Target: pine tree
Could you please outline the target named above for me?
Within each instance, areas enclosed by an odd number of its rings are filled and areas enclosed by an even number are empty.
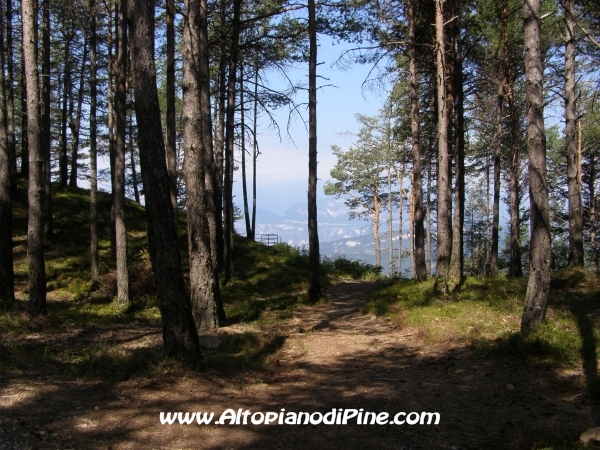
[[[548,189],[546,177],[546,143],[543,116],[543,66],[541,44],[540,0],[524,0],[525,66],[527,79],[526,92],[528,106],[527,111],[527,142],[529,153],[529,178],[531,247],[529,277],[524,310],[522,317],[521,330],[526,333],[545,320],[550,283],[551,242],[550,238]]]
[[[155,2],[152,0],[128,1],[127,13],[131,29],[131,47],[132,77],[135,96],[134,102],[138,127],[145,131],[138,134],[138,143],[146,203],[146,213],[150,254],[156,285],[159,306],[162,318],[163,340],[167,354],[190,363],[197,362],[199,355],[198,338],[189,301],[186,294],[180,255],[178,250],[173,208],[170,196],[169,181],[159,108],[154,57],[154,12]]]

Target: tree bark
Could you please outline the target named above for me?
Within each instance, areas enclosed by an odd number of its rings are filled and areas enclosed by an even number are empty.
[[[207,27],[207,7],[206,0],[186,0],[184,8],[183,51],[183,133],[186,186],[186,206],[188,218],[188,237],[190,264],[190,279],[192,311],[197,329],[203,331],[217,328],[219,324],[215,296],[215,291],[218,286],[216,275],[216,268],[211,251],[210,233],[208,219],[210,213],[207,209],[205,200],[214,194],[205,190],[206,171],[211,176],[212,166],[205,161],[205,153],[212,154],[212,130],[210,100],[210,84]]]
[[[308,294],[309,302],[315,302],[321,297],[320,272],[320,256],[317,215],[317,92],[316,80],[317,74],[317,45],[316,12],[315,0],[308,0],[308,22],[309,44],[309,97],[308,101],[309,117],[309,157],[308,196],[308,224],[309,246],[309,274],[308,279],[309,283]]]
[[[530,202],[531,250],[529,278],[524,309],[521,324],[521,331],[526,333],[539,324],[545,321],[550,281],[551,244],[550,237],[548,188],[546,174],[546,145],[543,116],[543,64],[540,31],[540,0],[524,0],[524,22],[527,119],[527,138],[529,154],[529,188]]]
[[[240,111],[241,123],[240,122],[241,129],[241,163],[242,179],[243,201],[245,225],[247,238],[250,238],[252,234],[248,200],[247,178],[246,165],[246,146],[245,111],[245,103],[244,80],[243,64],[240,60],[240,78],[239,82],[240,90]]]
[[[115,122],[114,147],[114,184],[113,201],[115,217],[115,231],[117,278],[117,303],[122,306],[127,306],[129,302],[129,277],[127,263],[127,233],[125,219],[125,168],[126,146],[126,129],[127,107],[126,103],[127,87],[127,48],[128,44],[126,15],[127,11],[127,0],[119,0],[119,12],[117,48],[116,89],[114,100]]]
[[[381,267],[381,243],[379,234],[380,212],[380,206],[379,201],[378,190],[377,188],[374,198],[374,205],[373,210],[374,214],[373,225],[373,235],[375,247],[375,252],[376,266]]]
[[[502,21],[504,45],[504,64],[505,78],[508,82],[505,93],[508,104],[508,121],[510,148],[509,191],[510,235],[510,251],[508,276],[512,278],[521,277],[523,273],[521,255],[520,226],[520,146],[517,140],[517,122],[514,98],[514,81],[511,68],[511,55],[509,50],[508,31],[508,11],[507,0],[503,0],[503,14]]]
[[[0,50],[0,303],[4,308],[14,302],[14,278],[12,232],[12,196],[13,192],[11,168],[11,155],[8,140],[7,109],[5,100],[4,57],[4,52]],[[0,19],[0,48],[4,48],[4,32],[3,21]],[[0,12],[3,9],[0,4]]]
[[[28,121],[27,78],[26,68],[23,62],[21,66],[21,120],[21,173],[20,171],[21,178],[28,180],[29,178],[29,142]],[[22,57],[22,61],[25,62],[25,49],[23,44],[21,51]],[[23,23],[23,29],[25,26]]]
[[[146,203],[146,214],[150,254],[156,284],[158,301],[162,318],[163,340],[167,354],[190,363],[196,362],[199,357],[199,345],[189,300],[186,294],[181,261],[177,245],[177,232],[175,228],[174,212],[170,197],[169,182],[158,99],[154,58],[154,10],[155,2],[151,0],[130,1],[128,9],[131,31],[132,76],[135,95],[135,108],[138,127],[145,132],[138,134],[138,144]]]
[[[43,0],[42,3],[42,72],[42,90],[41,97],[43,110],[42,117],[42,144],[44,156],[44,214],[45,218],[44,227],[44,232],[47,239],[51,238],[53,234],[53,218],[51,176],[51,104],[50,61],[51,44],[50,41],[50,0]]]
[[[430,151],[429,159],[429,163],[427,173],[427,183],[426,206],[426,244],[427,248],[426,259],[426,264],[427,272],[428,276],[432,274],[432,244],[431,221],[431,200],[432,178],[432,172],[433,168],[432,159],[432,152]]]
[[[403,218],[403,194],[404,194],[402,186],[403,184],[403,177],[405,172],[405,168],[403,163],[402,172],[402,176],[399,174],[397,175],[399,188],[399,200],[400,204],[399,211],[399,232],[398,255],[398,268],[397,272],[400,278],[402,276],[403,242],[402,232],[404,219]],[[413,266],[412,259],[412,239],[409,239],[409,244],[411,247],[411,271]]]
[[[393,226],[392,203],[392,185],[391,168],[391,164],[388,162],[387,173],[388,201],[387,200],[388,218],[387,224],[388,226],[388,240],[389,244],[388,253],[388,274],[391,278],[394,272],[393,267],[394,248],[393,243]],[[400,220],[400,230],[402,227],[402,220]],[[402,194],[400,191],[400,198],[402,202]],[[401,252],[402,248],[399,248],[400,253]]]
[[[6,4],[6,47],[7,51],[6,70],[7,79],[5,80],[7,88],[5,93],[6,97],[7,142],[10,168],[12,191],[16,193],[17,169],[16,144],[15,125],[14,98],[14,62],[13,39],[13,26],[12,22],[13,12],[13,5],[12,0],[8,0]]]
[[[516,141],[515,122],[515,110],[512,85],[508,97],[508,98],[511,156],[510,179],[509,207],[510,211],[510,254],[509,277],[515,278],[523,276],[521,254],[520,225],[520,148]]]
[[[465,179],[465,141],[464,110],[463,63],[462,44],[460,35],[461,29],[460,23],[461,9],[461,0],[454,0],[452,4],[454,20],[452,26],[453,84],[454,94],[453,98],[455,133],[455,188],[454,213],[452,235],[452,244],[449,274],[449,286],[451,291],[455,290],[462,282],[464,270],[464,253],[463,249],[464,231]]]
[[[252,193],[252,210],[251,233],[251,239],[255,240],[256,222],[256,214],[257,192],[257,175],[256,171],[257,167],[257,160],[259,152],[258,146],[257,131],[258,103],[258,75],[259,73],[257,65],[255,75],[254,98],[254,109],[253,132],[253,170]]]
[[[236,90],[236,76],[239,52],[238,50],[241,25],[240,20],[240,12],[242,0],[234,0],[233,5],[234,10],[231,28],[231,42],[228,71],[227,102],[226,119],[225,160],[224,187],[224,248],[225,282],[229,281],[232,275],[233,269],[234,235],[233,187],[234,151],[235,102]]]
[[[99,265],[97,207],[97,108],[97,56],[96,0],[89,0],[88,6],[90,15],[90,77],[89,81],[90,97],[89,125],[90,129],[90,235],[90,269],[92,281],[97,281],[99,276]]]
[[[169,186],[170,196],[173,207],[175,213],[174,217],[176,228],[178,228],[177,181],[177,160],[176,137],[176,113],[175,102],[176,98],[175,87],[175,0],[167,0],[166,3],[166,157],[166,161],[169,174]]]
[[[409,45],[408,49],[410,80],[411,126],[412,156],[412,195],[413,201],[411,207],[411,215],[413,219],[410,224],[412,228],[411,233],[414,237],[414,251],[415,273],[417,281],[424,281],[428,275],[428,271],[425,258],[425,239],[423,201],[421,163],[420,126],[419,103],[418,76],[416,63],[415,24],[413,0],[407,0],[407,13],[409,32]]]
[[[44,157],[41,139],[41,125],[40,94],[37,64],[37,56],[38,40],[36,35],[37,9],[37,0],[23,0],[21,4],[23,23],[23,44],[24,62],[26,77],[28,130],[27,128],[29,150],[28,225],[27,253],[29,264],[29,304],[33,314],[46,314],[46,279],[43,242],[44,216],[43,212],[44,204],[44,192],[43,179]]]
[[[223,210],[224,156],[225,134],[226,101],[227,89],[227,62],[225,58],[224,52],[222,52],[219,62],[218,83],[218,108],[217,123],[213,158],[214,170],[214,193],[216,241],[216,255],[218,266],[222,265],[224,261],[224,246],[225,246],[223,225]],[[223,42],[226,38],[225,11],[226,0],[221,0],[221,28],[220,35]]]
[[[61,130],[61,144],[59,150],[59,185],[64,188],[68,185],[68,140],[67,131],[69,110],[68,105],[69,93],[71,89],[70,45],[71,39],[66,30],[65,18],[63,18],[63,35],[65,38],[64,46],[63,79]]]
[[[489,273],[489,269],[491,265],[491,247],[492,225],[492,220],[490,220],[490,212],[493,207],[493,200],[492,202],[492,206],[490,209],[490,165],[488,162],[485,169],[486,174],[485,178],[486,190],[486,206],[485,213],[486,227],[485,250],[485,261],[483,265],[483,275],[488,277]]]
[[[598,272],[598,252],[596,239],[597,231],[596,222],[597,224],[596,199],[595,188],[596,166],[596,158],[590,158],[590,165],[589,169],[590,173],[588,181],[589,209],[590,233],[590,267],[593,272]]]
[[[134,198],[137,203],[140,203],[140,195],[138,185],[138,178],[136,166],[135,155],[135,151],[133,142],[134,140],[134,134],[133,117],[130,111],[129,113],[128,136],[128,149],[130,160],[132,184],[134,194]],[[173,210],[176,211],[176,209]]]
[[[452,249],[451,192],[449,174],[449,161],[448,132],[449,118],[445,77],[446,59],[444,50],[445,44],[443,4],[445,0],[436,0],[435,27],[436,31],[437,101],[437,139],[438,143],[437,206],[438,227],[437,234],[437,255],[435,291],[444,294],[448,293],[449,288],[448,283],[450,259]]]
[[[502,141],[503,129],[503,106],[505,95],[505,88],[508,81],[503,75],[498,87],[496,111],[496,131],[494,153],[494,171],[493,175],[494,181],[494,188],[492,214],[492,225],[490,259],[490,274],[494,276],[498,274],[499,225],[500,213],[500,189]]]
[[[69,187],[77,187],[78,171],[78,155],[80,139],[81,120],[82,114],[84,92],[86,75],[87,43],[87,36],[84,42],[83,55],[81,63],[80,77],[77,102],[77,110],[74,119],[71,114],[69,118],[69,123],[71,131],[71,168],[69,182]]]
[[[411,188],[411,196],[409,206],[409,222],[410,226],[409,239],[409,245],[410,253],[409,251],[410,261],[410,273],[411,279],[416,279],[415,251],[415,237],[413,232],[414,230],[414,194]],[[401,276],[401,250],[401,245],[399,245],[399,266],[398,275]],[[399,237],[401,243],[402,241],[402,226],[400,229],[400,235]],[[411,177],[411,187],[412,185],[412,175]],[[400,222],[402,225],[402,218]]]
[[[576,67],[575,29],[576,25],[574,15],[574,0],[563,0],[563,6],[566,12],[564,17],[566,25],[565,72],[564,98],[565,102],[565,138],[567,158],[567,170],[569,205],[569,246],[568,267],[584,267],[583,223],[581,193],[581,182],[577,143],[576,124],[577,120]]]
[[[114,41],[118,39],[118,4],[116,0],[112,0],[105,3],[107,8],[108,29],[107,38],[108,68],[107,105],[108,147],[111,182],[111,196],[112,200],[111,205],[111,257],[116,260],[116,235],[114,199],[115,187],[115,169],[114,165],[115,159],[115,114],[114,112],[116,88],[116,57],[114,47]]]

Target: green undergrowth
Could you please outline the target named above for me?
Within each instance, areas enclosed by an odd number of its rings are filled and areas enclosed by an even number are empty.
[[[293,247],[286,244],[267,246],[236,235],[235,250],[234,277],[221,290],[229,323],[249,323],[272,324],[291,317],[291,311],[298,306],[309,305],[307,293],[308,285],[309,262],[307,249],[302,247]],[[346,279],[374,279],[379,277],[379,268],[357,261],[352,261],[341,258],[324,258],[321,264],[321,287]]]
[[[46,237],[44,242],[46,269],[47,289],[50,298],[55,298],[76,300],[84,298],[94,292],[98,295],[106,293],[90,282],[90,257],[89,190],[69,187],[62,188],[54,183],[52,192],[53,230],[51,237]],[[17,291],[25,292],[28,279],[28,267],[26,255],[27,211],[26,184],[19,179],[19,187],[13,209],[13,240],[15,256],[14,266]],[[147,259],[146,221],[144,208],[135,202],[126,200],[126,223],[128,238],[128,261],[131,266],[142,263]],[[110,252],[110,227],[111,195],[104,192],[99,192],[97,205],[98,221],[99,265],[101,276],[109,275],[108,279],[100,279],[108,283],[115,266]]]
[[[17,195],[13,205],[13,235],[17,300],[11,305],[0,304],[0,370],[27,371],[42,363],[49,366],[50,373],[71,377],[88,376],[109,379],[125,379],[136,374],[152,375],[172,370],[160,342],[131,348],[119,340],[120,334],[141,328],[155,332],[160,329],[160,318],[147,245],[145,212],[142,205],[126,200],[126,217],[131,304],[126,308],[116,305],[116,271],[110,247],[110,223],[111,195],[103,192],[98,193],[98,225],[100,279],[91,283],[90,269],[89,190],[53,185],[53,234],[45,240],[45,256],[47,283],[48,315],[44,317],[31,317],[27,312],[28,265],[26,255],[27,215],[27,197],[26,182],[19,180]],[[233,279],[220,286],[229,324],[246,324],[247,332],[226,337],[218,350],[205,350],[202,365],[227,373],[263,368],[269,366],[271,355],[281,347],[284,338],[259,331],[264,325],[275,325],[291,317],[293,309],[307,306],[308,250],[283,244],[268,247],[236,235]],[[321,267],[321,286],[347,279],[375,279],[380,275],[377,267],[341,258],[324,258]],[[179,244],[184,271],[188,271],[187,240],[185,214],[179,211]]]
[[[512,355],[539,366],[570,369],[582,367],[589,372],[588,381],[597,379],[596,370],[597,349],[600,336],[600,281],[597,275],[582,269],[556,271],[552,275],[546,322],[525,337],[520,332],[520,323],[527,287],[527,279],[485,278],[467,278],[457,291],[449,295],[435,295],[433,278],[423,282],[403,280],[377,290],[364,308],[365,312],[387,316],[404,326],[414,328],[419,335],[430,342],[453,342],[469,344],[477,349],[499,355]]]

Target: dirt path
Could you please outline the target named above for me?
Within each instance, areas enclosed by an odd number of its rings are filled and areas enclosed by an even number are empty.
[[[123,382],[69,381],[48,374],[49,367],[34,367],[21,373],[2,374],[0,381],[0,449],[214,449],[363,449],[461,449],[528,448],[542,436],[564,432],[577,435],[585,429],[600,425],[600,411],[574,388],[581,373],[558,373],[521,367],[517,361],[476,354],[463,344],[429,345],[413,330],[403,328],[383,319],[361,313],[360,308],[375,285],[368,283],[344,283],[329,288],[330,301],[313,307],[297,309],[285,325],[256,331],[264,333],[278,333],[280,347],[271,357],[270,370],[227,377],[214,371],[193,374],[167,366],[156,378],[134,378]],[[437,412],[441,415],[439,425],[357,425],[353,419],[346,425],[215,425],[160,425],[159,412],[209,411],[219,416],[227,408],[266,412],[330,412],[334,409],[363,409],[363,413]],[[109,342],[120,340],[133,348],[153,346],[160,348],[160,334],[141,325],[105,338]],[[224,339],[242,330],[236,326],[220,330],[219,336]]]

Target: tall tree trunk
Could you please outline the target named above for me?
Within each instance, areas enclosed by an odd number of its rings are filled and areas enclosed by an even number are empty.
[[[224,156],[225,134],[226,101],[227,91],[227,62],[223,51],[219,61],[218,84],[218,105],[217,124],[214,151],[214,196],[215,212],[216,248],[217,262],[219,266],[224,263],[224,246],[225,246],[223,225],[223,208]],[[225,0],[221,0],[221,26],[220,35],[223,42],[225,41],[227,32],[225,21],[225,14],[226,4]]]
[[[205,191],[205,172],[211,172],[212,168],[204,154],[212,154],[212,130],[210,100],[210,85],[207,22],[207,0],[186,0],[185,5],[183,39],[183,133],[186,186],[186,206],[188,218],[188,237],[190,264],[191,305],[197,330],[203,331],[217,328],[219,324],[215,294],[218,284],[216,276],[216,264],[211,250],[210,231],[208,221],[209,212],[204,201],[215,194]]]
[[[432,274],[432,244],[431,221],[431,200],[432,178],[432,172],[433,168],[432,159],[432,153],[430,150],[429,159],[429,163],[427,173],[427,183],[426,206],[426,244],[427,248],[426,259],[426,267],[428,276]]]
[[[491,253],[490,268],[491,275],[496,276],[499,270],[498,262],[499,244],[500,197],[501,171],[501,161],[503,134],[503,108],[505,99],[507,95],[509,80],[509,69],[504,66],[499,82],[496,103],[496,130],[494,156],[494,197],[492,227]],[[507,9],[506,0],[503,0],[502,30],[504,45],[504,54],[508,53],[507,42]]]
[[[402,231],[404,224],[403,213],[404,215],[404,188],[402,187],[404,183],[404,176],[406,169],[405,163],[402,163],[402,170],[396,170],[396,181],[398,184],[398,239],[398,276],[401,277],[402,275]],[[411,274],[414,270],[414,256],[412,246],[414,244],[412,237],[408,239],[410,247],[411,245],[410,256]],[[409,228],[409,235],[413,236],[411,232],[413,228],[412,218],[412,212]],[[412,205],[409,205],[410,211],[412,211]],[[393,274],[390,267],[390,275],[394,275]],[[391,210],[391,206],[388,202],[388,206]],[[390,194],[391,192],[391,186],[390,188]]]
[[[597,222],[595,185],[596,169],[596,158],[590,158],[590,173],[588,181],[589,209],[590,233],[590,267],[593,272],[598,272],[598,252],[596,238],[597,230],[596,226]]]
[[[451,257],[449,270],[450,274],[449,279],[450,290],[454,290],[462,281],[464,270],[464,252],[463,247],[464,231],[465,179],[465,147],[463,67],[462,41],[460,36],[461,28],[460,22],[461,10],[461,0],[452,1],[454,21],[452,27],[453,80],[452,80],[454,93],[453,101],[455,132],[455,191]]]
[[[256,214],[257,192],[257,176],[256,172],[257,166],[257,160],[259,152],[258,146],[257,131],[258,105],[258,84],[259,74],[258,67],[257,65],[255,75],[254,98],[254,109],[253,132],[253,170],[252,193],[252,210],[251,233],[251,239],[255,240],[256,222]]]
[[[29,178],[29,139],[28,124],[27,77],[26,68],[24,62],[21,65],[21,106],[21,170],[20,174],[22,178],[28,180]],[[23,44],[21,51],[22,56],[21,60],[25,62],[25,50]]]
[[[50,41],[50,0],[42,0],[42,45],[43,49],[42,58],[42,99],[41,97],[43,110],[42,117],[42,144],[44,156],[44,197],[45,201],[44,210],[45,221],[44,223],[45,229],[44,230],[46,238],[51,238],[53,234],[53,214],[52,201],[51,178],[51,108],[50,59],[51,46]]]
[[[214,150],[214,168],[215,174],[214,195],[216,227],[217,232],[216,237],[217,259],[219,264],[223,264],[224,251],[223,210],[223,200],[224,156],[225,134],[226,90],[226,73],[227,67],[223,59],[219,68],[219,79],[217,123]]]
[[[394,248],[393,243],[393,226],[392,203],[392,190],[391,169],[391,165],[388,163],[387,172],[388,196],[387,209],[388,207],[388,234],[389,249],[388,256],[388,274],[391,278],[394,272],[393,267]],[[400,222],[400,229],[402,226],[402,222]],[[400,197],[402,198],[402,193],[400,193]],[[399,248],[400,252],[403,249]]]
[[[415,273],[417,281],[424,281],[428,275],[428,271],[425,256],[425,239],[423,201],[421,166],[420,127],[418,77],[416,62],[415,24],[413,0],[407,0],[407,14],[409,30],[409,45],[408,49],[410,82],[411,122],[412,160],[412,195],[413,201],[411,205],[411,215],[413,219],[411,222],[411,235],[414,236],[414,251]]]
[[[12,22],[13,12],[13,5],[12,0],[6,1],[6,47],[7,51],[6,70],[7,79],[5,80],[7,88],[5,92],[6,98],[7,141],[11,179],[12,192],[16,192],[17,170],[16,144],[15,123],[14,100],[14,62],[13,39],[13,26]]]
[[[308,80],[309,88],[308,92],[309,128],[309,162],[308,191],[308,224],[309,246],[309,274],[308,278],[309,284],[308,292],[309,302],[315,302],[321,297],[320,272],[320,256],[317,214],[317,88],[316,84],[317,70],[317,45],[316,12],[315,0],[308,0],[308,21],[309,43],[309,67]]]
[[[206,207],[206,217],[209,234],[210,253],[214,280],[214,288],[213,293],[218,321],[222,323],[226,321],[226,316],[220,290],[220,286],[218,276],[220,266],[219,261],[219,236],[223,237],[222,220],[222,209],[218,208],[216,199],[217,179],[215,164],[215,154],[213,141],[210,99],[210,88],[206,94],[206,99],[202,100],[203,116],[203,124],[208,124],[208,129],[203,130],[203,135],[208,137],[210,143],[203,146],[204,152],[204,187]],[[202,71],[209,73],[210,67],[207,61],[206,66]],[[208,37],[203,37],[204,41],[207,41]],[[219,207],[222,203],[222,199],[219,203]],[[206,85],[210,85],[208,81]]]
[[[380,215],[380,205],[378,191],[375,192],[374,199],[374,203],[373,212],[374,216],[373,223],[373,236],[375,248],[375,254],[376,266],[381,267],[381,241],[379,233]]]
[[[503,131],[503,106],[505,95],[505,91],[508,81],[504,75],[499,83],[497,96],[496,113],[496,131],[494,153],[494,171],[493,175],[494,181],[494,192],[493,196],[491,245],[490,256],[490,274],[494,276],[498,274],[499,229],[500,209],[500,189],[502,141]]]
[[[404,219],[403,218],[403,190],[401,186],[400,191],[400,197],[399,220],[399,233],[398,256],[398,275],[402,277],[402,266],[403,254],[402,256],[403,248],[403,239],[402,232]],[[410,242],[413,239],[409,240],[409,244],[409,245],[413,245]],[[411,258],[411,266],[412,264],[412,256]],[[402,186],[402,184],[399,185]],[[404,169],[403,172],[404,174]]]
[[[445,0],[436,0],[435,27],[436,31],[437,101],[437,139],[438,143],[437,192],[437,215],[438,219],[436,277],[435,290],[444,294],[448,293],[448,281],[450,260],[452,248],[451,193],[449,174],[449,162],[450,158],[448,144],[448,134],[449,116],[446,91],[445,68],[446,67],[443,6]]]
[[[521,277],[523,274],[521,256],[520,227],[520,148],[516,141],[515,122],[515,109],[513,95],[513,88],[511,84],[508,99],[510,136],[510,151],[511,155],[510,178],[509,208],[510,216],[510,254],[509,277]]]
[[[409,242],[410,270],[410,274],[412,280],[416,278],[415,250],[415,237],[413,232],[414,230],[414,196],[411,188],[411,196],[409,206],[409,221],[410,227],[409,238]],[[402,225],[401,225],[400,234],[400,241],[402,241]],[[400,266],[398,274],[401,275]],[[399,254],[401,254],[401,247],[399,250]],[[411,186],[412,184],[412,175],[411,177]],[[402,224],[402,220],[399,221]]]
[[[87,38],[86,36],[84,43],[83,54],[81,63],[80,78],[77,102],[77,110],[74,118],[70,115],[69,120],[72,141],[71,144],[71,168],[69,182],[69,186],[73,187],[77,187],[78,169],[78,156],[80,137],[81,120],[82,114],[83,102],[86,74],[86,64],[88,47]]]
[[[503,0],[503,14],[502,21],[504,45],[504,64],[505,78],[508,83],[505,92],[508,104],[508,120],[510,147],[510,175],[509,190],[510,236],[510,246],[509,277],[521,277],[523,273],[521,255],[520,226],[520,146],[517,141],[517,123],[514,99],[514,81],[511,66],[511,57],[509,49],[508,32],[508,11],[507,0]]]
[[[71,38],[67,34],[66,29],[62,32],[65,37],[64,47],[63,80],[63,88],[61,127],[61,144],[59,150],[59,182],[61,187],[66,187],[68,183],[68,140],[67,131],[69,111],[68,104],[69,94],[71,90],[71,70],[70,63],[71,59],[70,54],[70,42]],[[63,28],[67,27],[63,22]]]
[[[405,171],[405,163],[403,162],[401,171],[396,171],[397,182],[399,187],[399,232],[398,255],[398,265],[397,272],[399,277],[402,277],[403,243],[403,197],[405,192],[403,186],[403,182]],[[411,250],[411,273],[414,268],[413,257],[414,259],[413,248],[413,239],[409,237],[409,243]],[[410,228],[412,232],[412,218]],[[412,205],[409,205],[410,210],[412,211]],[[409,232],[410,236],[413,234]]]
[[[8,143],[7,111],[5,98],[4,59],[4,52],[0,50],[0,303],[4,308],[14,301],[14,278],[12,232],[12,196],[13,192],[11,168],[11,155]],[[4,32],[3,21],[0,19],[0,48],[4,49]],[[0,15],[3,8],[0,1]]]
[[[240,59],[240,78],[239,82],[240,90],[240,114],[241,120],[240,124],[241,128],[241,161],[242,179],[243,201],[244,213],[246,232],[246,236],[250,239],[251,233],[251,228],[249,212],[247,183],[246,166],[246,144],[245,136],[246,138],[245,119],[245,101],[244,82],[243,61]]]
[[[575,42],[576,38],[575,33],[574,0],[564,0],[562,4],[565,10],[566,36],[565,61],[565,82],[564,89],[565,111],[565,138],[567,158],[567,170],[569,205],[569,246],[568,267],[584,267],[583,225],[581,193],[581,182],[579,174],[578,152],[576,131],[577,113],[576,75]]]
[[[23,47],[27,94],[29,165],[28,203],[29,208],[28,219],[27,253],[29,264],[29,302],[32,313],[37,314],[46,314],[46,278],[44,258],[43,238],[44,220],[43,210],[44,206],[44,192],[43,179],[44,157],[41,139],[41,120],[39,80],[37,66],[37,57],[38,41],[36,33],[37,13],[37,0],[23,0],[21,4],[23,23]]]
[[[116,234],[114,198],[115,190],[115,114],[114,110],[116,89],[116,49],[114,49],[114,41],[118,39],[118,3],[114,0],[106,1],[108,24],[107,42],[108,64],[108,94],[107,105],[108,147],[111,182],[111,237],[110,241],[111,245],[111,257],[116,260]]]
[[[128,43],[126,15],[127,11],[127,0],[119,0],[119,13],[117,47],[116,90],[114,98],[115,123],[114,168],[114,184],[113,201],[115,216],[116,250],[117,284],[117,303],[122,306],[129,305],[129,277],[127,263],[127,233],[125,219],[125,167],[126,145],[126,129],[127,107],[126,103],[127,87],[127,47]]]
[[[491,264],[491,250],[492,222],[490,219],[490,167],[489,162],[486,166],[486,209],[485,213],[486,219],[486,228],[485,251],[485,262],[483,266],[483,275],[485,276],[489,275],[489,271]]]
[[[98,280],[99,274],[98,230],[97,211],[97,193],[98,189],[97,182],[97,77],[97,57],[96,0],[89,0],[88,6],[90,15],[90,77],[89,81],[90,97],[89,117],[90,137],[90,264],[91,278],[94,282]]]
[[[543,116],[543,64],[540,31],[540,0],[524,0],[524,29],[527,115],[527,138],[529,154],[529,181],[531,238],[530,245],[531,250],[529,278],[521,327],[522,332],[526,333],[539,324],[545,321],[550,283],[551,244],[549,222],[549,203],[546,173],[546,145]]]
[[[156,72],[154,60],[154,8],[155,4],[153,0],[129,0],[128,14],[131,26],[131,49],[133,82],[135,95],[135,108],[138,127],[145,132],[138,134],[138,144],[146,204],[146,213],[150,254],[156,284],[158,301],[162,318],[163,340],[167,354],[191,363],[196,362],[199,356],[199,345],[190,303],[186,294],[181,261],[177,245],[177,231],[175,227],[174,212],[170,196],[169,181],[156,83]]]
[[[233,5],[234,12],[231,27],[231,42],[228,71],[227,101],[226,120],[225,159],[224,190],[224,238],[225,244],[224,248],[225,282],[229,281],[232,275],[233,267],[234,237],[233,185],[234,153],[235,100],[236,94],[236,76],[239,53],[238,49],[241,25],[240,22],[240,12],[242,0],[234,0]]]
[[[140,195],[138,187],[138,179],[136,165],[134,144],[133,146],[134,136],[133,118],[131,114],[129,118],[128,133],[128,147],[130,159],[131,172],[133,189],[134,193],[134,198],[137,203],[140,203]],[[176,209],[173,210],[176,211]]]
[[[175,0],[167,0],[166,3],[166,159],[167,167],[169,174],[169,188],[171,200],[175,214],[175,222],[176,228],[178,227],[177,184],[177,160],[176,137],[176,112],[175,103],[176,99],[175,84]]]

